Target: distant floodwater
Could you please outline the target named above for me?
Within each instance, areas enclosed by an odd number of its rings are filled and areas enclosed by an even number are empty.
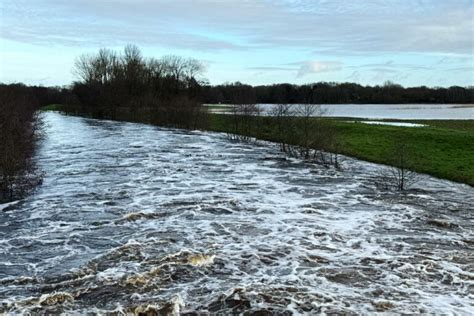
[[[374,119],[452,119],[461,120],[474,119],[474,104],[389,104],[325,104],[321,107],[327,111],[323,116],[338,117],[350,117]],[[262,110],[267,113],[275,105],[269,104],[260,104]]]
[[[374,119],[402,119],[423,120],[427,119],[448,120],[465,120],[474,119],[474,104],[325,104],[321,106],[326,110],[325,116],[346,117],[356,117]],[[268,104],[261,104],[264,110],[271,108],[274,105]]]
[[[353,120],[355,121],[350,121],[348,122],[357,123],[361,122],[360,123],[372,125],[384,125],[402,127],[424,127],[428,125],[424,124],[421,124],[405,122],[399,122],[379,121],[357,121]]]

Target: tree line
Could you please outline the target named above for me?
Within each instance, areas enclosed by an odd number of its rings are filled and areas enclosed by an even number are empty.
[[[79,80],[72,84],[71,93],[76,97],[79,104],[90,109],[99,109],[94,113],[111,118],[116,118],[122,115],[146,117],[149,122],[155,124],[188,128],[196,128],[201,124],[202,116],[201,101],[202,85],[200,81],[204,66],[195,59],[169,55],[158,59],[154,58],[145,58],[138,47],[128,44],[121,53],[107,49],[101,49],[97,54],[83,55],[76,60],[73,71]]]
[[[237,82],[213,86],[206,86],[203,92],[203,102],[211,104],[238,104],[235,96],[245,96],[249,103],[272,104],[384,104],[411,103],[455,103],[463,104],[474,103],[474,87],[464,87],[454,86],[447,88],[430,88],[425,86],[404,88],[403,86],[389,82],[374,86],[364,86],[354,83],[344,83],[322,82],[302,85],[286,84],[280,84],[253,86]]]
[[[42,93],[48,90],[29,88],[21,84],[5,85],[0,85],[0,203],[17,199],[23,197],[39,183],[41,182],[41,174],[37,171],[34,160],[34,155],[38,145],[38,141],[42,135],[42,123],[37,111],[40,104],[35,92],[46,98]]]

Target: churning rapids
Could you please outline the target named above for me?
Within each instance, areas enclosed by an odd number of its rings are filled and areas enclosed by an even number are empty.
[[[342,172],[282,157],[272,143],[246,144],[231,142],[222,134],[164,129],[146,125],[86,119],[49,113],[44,116],[48,125],[47,136],[38,155],[38,164],[45,173],[44,183],[35,194],[20,202],[0,207],[0,308],[0,312],[158,313],[297,313],[336,312],[353,314],[380,311],[415,313],[424,312],[469,314],[473,311],[474,294],[474,189],[468,186],[426,177],[410,192],[400,195],[384,191],[376,185],[380,166],[346,158]]]

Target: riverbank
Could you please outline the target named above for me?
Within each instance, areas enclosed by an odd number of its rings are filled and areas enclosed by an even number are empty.
[[[383,120],[427,125],[423,127],[412,127],[377,125],[364,124],[349,118],[328,118],[324,120],[336,130],[340,145],[340,153],[352,157],[372,162],[390,165],[392,160],[391,151],[395,138],[407,140],[409,143],[407,155],[414,158],[413,169],[418,172],[428,174],[440,178],[468,184],[474,186],[474,125],[474,120]],[[259,117],[257,123],[259,128],[247,135],[278,143],[278,137],[271,126],[275,125],[271,117]],[[209,117],[208,129],[217,132],[228,132],[232,130],[231,117],[226,115],[211,113]],[[100,115],[85,112],[79,108],[73,108],[60,105],[51,105],[42,109],[45,110],[66,112],[70,114],[104,118],[111,119],[108,115],[101,112]],[[116,120],[146,123],[150,123],[147,116],[135,113],[132,115],[122,111],[115,118]]]

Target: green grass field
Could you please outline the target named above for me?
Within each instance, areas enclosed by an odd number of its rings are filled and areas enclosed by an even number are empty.
[[[461,130],[456,122],[444,123],[442,128],[434,124],[427,127],[406,127],[380,126],[357,123],[347,123],[335,122],[340,135],[344,154],[366,160],[390,165],[390,151],[391,145],[395,139],[400,138],[405,139],[409,145],[408,150],[408,155],[414,162],[414,169],[419,172],[430,174],[434,176],[474,185],[474,131]]]
[[[347,122],[361,119],[341,118],[329,118],[324,120],[333,127],[337,132],[340,145],[340,152],[345,155],[368,161],[390,165],[392,159],[391,155],[395,140],[401,138],[409,144],[407,153],[414,163],[412,168],[416,171],[432,175],[436,177],[464,183],[474,186],[474,120],[395,120],[399,122],[423,123],[426,127],[403,127]],[[278,138],[274,132],[272,118],[266,117],[260,117],[256,123],[259,127],[258,132],[248,136],[258,137],[265,140],[279,142]],[[231,116],[220,114],[209,114],[209,131],[228,132],[232,130],[231,126]],[[41,110],[64,111],[64,106],[58,105],[50,105]],[[131,121],[147,123],[145,115],[134,117]],[[81,115],[81,111],[77,109],[73,111],[73,115]],[[119,120],[128,120],[125,116]]]

